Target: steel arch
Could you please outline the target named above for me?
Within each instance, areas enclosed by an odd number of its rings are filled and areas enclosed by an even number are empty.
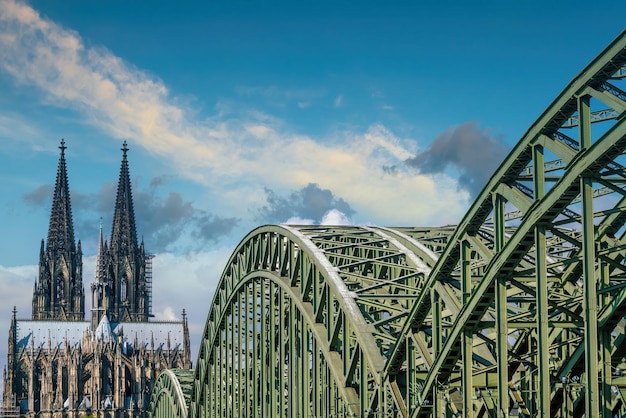
[[[265,226],[255,229],[242,240],[226,265],[208,315],[197,364],[194,389],[189,404],[190,417],[323,416],[394,417],[439,416],[611,416],[626,413],[626,319],[626,169],[626,131],[624,79],[626,75],[626,30],[570,82],[526,133],[492,177],[459,225],[437,228],[412,228],[293,226]]]
[[[397,339],[407,313],[434,261],[421,258],[407,246],[412,244],[424,254],[433,255],[452,228],[415,230],[412,234],[433,237],[433,244],[417,244],[411,236],[389,229],[361,227],[311,227],[265,226],[251,232],[236,249],[225,268],[208,317],[196,372],[197,385],[191,404],[191,416],[227,416],[239,413],[248,416],[318,416],[342,414],[360,415],[381,403],[385,356]],[[201,401],[208,398],[214,401],[209,405]],[[387,405],[397,410],[401,405]],[[392,384],[389,390],[399,390]]]
[[[623,79],[626,60],[626,35],[625,31],[575,78],[531,127],[493,176],[453,234],[448,245],[433,269],[403,331],[404,340],[395,345],[386,366],[388,376],[415,374],[406,367],[408,354],[414,345],[409,336],[422,327],[434,313],[433,308],[437,290],[429,291],[444,283],[452,283],[463,292],[464,307],[445,324],[441,322],[441,338],[431,348],[436,359],[421,381],[419,401],[412,404],[410,416],[427,416],[454,404],[452,381],[462,379],[463,394],[458,396],[465,416],[473,416],[475,407],[498,416],[508,416],[513,408],[534,416],[611,416],[623,401],[613,391],[622,387],[612,376],[623,360],[624,272],[625,171],[623,154],[626,147],[626,124],[623,117],[626,106],[626,94],[616,85]],[[492,365],[479,363],[471,342],[477,338],[488,341],[496,361]],[[494,230],[493,248],[485,248],[477,238],[486,226]],[[481,261],[477,267],[471,254],[478,254]],[[492,382],[485,374],[495,371]]]
[[[184,418],[188,416],[187,410],[194,384],[194,371],[185,369],[168,369],[159,374],[152,389],[151,393],[149,409],[153,418],[169,418],[173,417]]]

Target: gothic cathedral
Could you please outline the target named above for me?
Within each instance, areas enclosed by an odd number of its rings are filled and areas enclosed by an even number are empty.
[[[142,243],[138,243],[127,155],[128,149],[124,141],[111,236],[107,243],[100,231],[95,277],[91,287],[91,319],[85,321],[85,296],[83,282],[81,243],[75,241],[64,144],[61,140],[59,161],[53,197],[47,241],[41,241],[38,278],[35,283],[32,301],[32,319],[18,319],[14,308],[9,334],[7,367],[4,372],[4,400],[17,415],[29,417],[62,417],[73,418],[82,416],[87,408],[92,408],[96,417],[146,417],[151,387],[160,371],[169,368],[191,368],[188,325],[184,309],[181,321],[161,322],[151,320],[152,259]]]

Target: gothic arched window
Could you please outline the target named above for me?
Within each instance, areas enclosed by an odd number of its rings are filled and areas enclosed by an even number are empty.
[[[121,284],[121,290],[120,288],[121,293],[120,298],[121,296],[121,301],[126,301],[128,296],[128,281],[126,277],[123,277]]]

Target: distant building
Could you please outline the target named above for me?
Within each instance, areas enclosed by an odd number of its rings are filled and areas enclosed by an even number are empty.
[[[62,417],[72,418],[82,416],[86,407],[92,407],[97,416],[118,417],[143,417],[148,406],[151,387],[161,370],[169,368],[191,368],[188,324],[184,309],[181,321],[165,322],[151,321],[152,264],[143,242],[138,244],[127,155],[128,147],[124,144],[110,243],[104,240],[100,229],[96,274],[91,287],[91,320],[85,321],[85,297],[82,276],[82,253],[80,241],[75,242],[65,154],[66,144],[62,141],[47,240],[41,242],[38,278],[35,284],[32,303],[32,320],[18,319],[14,308],[9,334],[7,367],[4,371],[4,407],[19,406],[21,416]]]

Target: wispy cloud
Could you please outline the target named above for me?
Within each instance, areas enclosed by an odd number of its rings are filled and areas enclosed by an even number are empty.
[[[14,138],[20,138],[20,141],[25,141],[34,144],[41,139],[42,135],[40,129],[31,122],[18,113],[14,112],[10,112],[6,113],[0,114],[0,139],[5,147],[8,142],[14,140]]]
[[[414,141],[401,139],[382,126],[373,125],[365,132],[337,132],[334,137],[320,140],[291,132],[275,119],[261,112],[240,114],[222,106],[217,114],[205,119],[197,119],[197,113],[172,96],[163,82],[152,74],[142,71],[104,48],[86,46],[78,34],[42,17],[28,5],[14,0],[4,0],[0,13],[0,70],[11,75],[17,82],[38,89],[47,103],[77,111],[90,123],[114,138],[126,139],[148,149],[172,165],[180,174],[212,188],[223,188],[221,203],[236,208],[263,205],[263,185],[269,185],[274,190],[283,191],[314,183],[326,188],[330,187],[355,207],[364,208],[358,212],[367,221],[398,224],[422,224],[448,222],[459,218],[463,210],[463,198],[458,196],[455,181],[448,179],[435,183],[429,176],[398,172],[393,177],[383,175],[383,166],[402,166],[401,162],[411,157]],[[245,192],[244,202],[241,193],[231,193],[234,188]]]
[[[333,104],[335,108],[338,108],[342,106],[343,100],[343,95],[338,95],[334,100]]]
[[[325,92],[319,90],[307,89],[286,89],[275,86],[240,86],[236,88],[236,92],[240,95],[245,96],[258,96],[270,101],[274,100],[285,101],[298,101],[318,99],[324,96]]]

